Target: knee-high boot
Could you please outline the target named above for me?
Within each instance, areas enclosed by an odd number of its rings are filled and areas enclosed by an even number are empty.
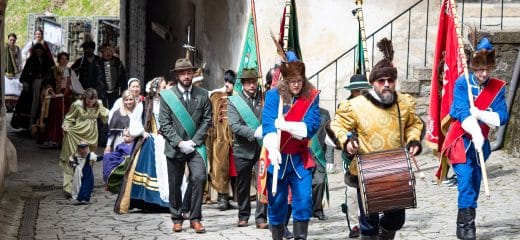
[[[458,209],[457,219],[456,224],[457,225],[456,230],[456,235],[458,239],[463,239],[464,231],[464,220],[463,209]]]
[[[377,237],[378,240],[393,240],[395,237],[396,231],[394,231],[388,230],[382,227],[380,227],[378,236]]]
[[[308,227],[308,221],[304,221],[300,222],[295,221],[294,223],[293,221],[293,227],[294,239],[297,240],[305,240],[307,239]]]
[[[272,239],[275,240],[282,240],[283,238],[284,231],[285,229],[285,225],[283,224],[275,225],[271,225],[271,224],[269,225],[272,235]]]
[[[475,208],[464,208],[466,209],[462,209],[464,222],[464,226],[463,239],[468,240],[475,240],[476,238],[476,228],[475,224],[476,210]]]

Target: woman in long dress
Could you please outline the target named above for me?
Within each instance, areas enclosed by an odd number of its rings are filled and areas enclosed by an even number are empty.
[[[23,90],[17,103],[15,109],[11,122],[11,126],[14,128],[30,129],[34,123],[36,124],[39,102],[41,86],[42,81],[49,76],[51,67],[54,66],[54,61],[44,52],[44,48],[42,44],[37,43],[32,48],[31,56],[27,60],[20,76],[20,80],[23,85]]]
[[[127,165],[126,157],[132,149],[129,144],[120,144],[124,142],[124,135],[128,134],[130,137],[135,138],[140,136],[147,137],[148,135],[144,130],[141,118],[143,109],[142,103],[136,103],[134,96],[129,90],[125,90],[117,101],[122,102],[122,104],[115,104],[109,114],[109,127],[110,131],[104,153],[103,167],[104,171],[103,177],[107,186],[109,191],[115,193],[119,192],[119,188]]]
[[[68,112],[71,102],[72,97],[71,78],[73,71],[69,68],[67,66],[69,59],[69,54],[65,52],[58,53],[58,65],[51,68],[50,76],[42,82],[42,92],[40,104],[41,108],[37,123],[38,127],[43,128],[37,139],[37,143],[43,143],[43,147],[57,147],[62,142],[63,136],[63,132],[61,127],[63,122],[64,114]]]
[[[22,70],[21,63],[22,60],[20,47],[16,45],[17,37],[13,32],[8,35],[8,43],[5,49],[5,74],[4,78],[5,100],[6,107],[8,112],[12,112],[15,107],[22,90],[24,86],[20,83],[19,78]]]
[[[149,82],[146,87],[146,91],[148,92],[145,130],[150,133],[150,137],[140,140],[129,163],[122,186],[121,190],[116,201],[115,212],[120,213],[127,213],[130,209],[137,208],[146,211],[152,211],[169,212],[169,192],[166,159],[164,152],[165,141],[158,131],[159,128],[158,119],[160,99],[158,92],[166,88],[166,82],[164,78],[158,77]]]
[[[88,144],[91,151],[95,152],[98,142],[97,119],[101,119],[101,121],[106,122],[108,117],[108,109],[103,106],[101,102],[97,97],[97,90],[90,88],[84,91],[83,99],[74,102],[64,119],[63,126],[64,136],[60,156],[60,165],[64,171],[63,185],[66,195],[70,196],[73,176],[73,169],[70,167],[68,159],[74,153],[79,142],[84,141]]]

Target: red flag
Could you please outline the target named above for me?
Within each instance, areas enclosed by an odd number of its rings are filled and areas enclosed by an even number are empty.
[[[456,79],[464,72],[462,57],[464,53],[459,52],[459,47],[457,31],[456,15],[455,6],[452,6],[453,2],[449,0],[443,0],[440,13],[436,46],[432,70],[429,116],[429,121],[427,126],[426,137],[427,144],[435,151],[441,151],[445,138],[446,128],[450,121],[449,113],[453,98],[453,90]],[[445,175],[438,173],[438,177]]]
[[[441,150],[445,135],[442,130],[442,126],[449,120],[449,112],[451,104],[453,100],[453,88],[456,80],[463,72],[462,53],[459,52],[457,32],[455,21],[455,13],[452,8],[450,0],[444,0],[441,6],[441,10],[439,20],[436,46],[432,70],[431,89],[429,115],[429,123],[428,123],[426,139],[432,149],[437,150]]]

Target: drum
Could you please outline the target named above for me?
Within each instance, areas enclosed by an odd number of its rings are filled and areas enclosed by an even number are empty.
[[[369,214],[399,209],[412,208],[416,208],[415,179],[412,170],[410,158],[408,151],[403,148],[377,152],[366,154],[357,154],[359,189],[365,214]]]

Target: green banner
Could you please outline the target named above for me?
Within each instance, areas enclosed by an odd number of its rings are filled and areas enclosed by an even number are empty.
[[[239,67],[237,72],[237,76],[242,76],[242,69],[247,68],[255,68],[259,73],[258,64],[257,51],[256,47],[255,32],[254,20],[252,14],[249,18],[246,36],[244,43],[244,47],[241,55]],[[239,93],[242,89],[242,85],[240,81],[236,81],[234,88]]]

